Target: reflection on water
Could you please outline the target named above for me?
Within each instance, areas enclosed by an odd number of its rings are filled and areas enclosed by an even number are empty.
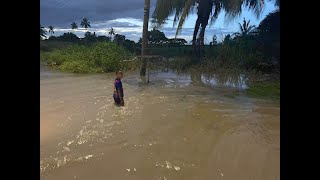
[[[160,179],[241,179],[279,179],[280,136],[279,105],[257,99],[253,99],[243,96],[235,98],[228,98],[223,95],[234,89],[246,89],[246,78],[242,76],[228,77],[216,75],[209,76],[200,73],[192,74],[177,74],[173,72],[150,72],[150,84],[146,86],[136,72],[126,72],[123,80],[126,107],[114,107],[112,98],[114,73],[95,75],[76,75],[53,72],[46,69],[41,69],[40,76],[41,95],[40,150],[40,161],[41,179],[85,179],[135,179],[139,180]]]
[[[208,74],[199,72],[183,73],[179,73],[172,71],[166,70],[168,71],[154,71],[150,73],[149,74],[149,79],[152,84],[163,85],[167,87],[185,87],[191,85],[200,86],[207,85],[213,87],[235,88],[239,90],[243,90],[248,88],[247,84],[248,78],[243,74]],[[148,80],[144,80],[145,83]]]
[[[204,74],[201,77],[201,81],[205,84],[216,87],[216,86],[221,87],[227,87],[238,88],[239,90],[243,90],[248,88],[247,84],[246,83],[247,79],[244,74],[242,74],[234,76],[225,76],[224,78],[218,77],[220,76],[216,74],[212,76],[208,76]]]

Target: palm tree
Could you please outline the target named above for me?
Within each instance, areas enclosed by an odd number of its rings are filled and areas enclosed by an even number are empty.
[[[256,32],[255,29],[256,27],[254,25],[250,25],[250,21],[251,20],[247,21],[245,19],[244,17],[243,24],[239,23],[240,32],[234,33],[234,35],[238,37],[243,36],[252,35]]]
[[[205,29],[208,24],[211,25],[213,24],[222,10],[224,10],[228,19],[231,20],[241,14],[244,5],[245,6],[253,10],[256,16],[259,16],[262,9],[264,5],[264,0],[169,0],[157,0],[156,7],[153,14],[153,21],[156,25],[160,26],[165,23],[169,16],[174,15],[174,19],[173,23],[174,27],[178,22],[178,26],[176,32],[176,37],[181,31],[183,25],[186,19],[191,12],[197,7],[197,18],[193,35],[193,45],[195,45],[197,37],[199,39],[200,45],[204,45],[204,39]],[[277,4],[281,0],[275,0]],[[200,32],[198,36],[198,34],[200,28]]]
[[[144,7],[144,19],[143,26],[142,43],[142,49],[141,54],[143,59],[141,68],[140,72],[140,76],[145,76],[146,72],[146,67],[147,65],[146,58],[143,57],[146,55],[146,51],[148,40],[148,36],[147,38],[148,32],[148,26],[149,18],[150,4],[150,0],[145,0]]]
[[[80,23],[81,27],[82,27],[86,29],[89,28],[91,28],[90,23],[87,18],[85,18],[81,21],[81,25]]]
[[[51,37],[53,33],[54,35],[54,27],[52,26],[48,26],[49,31],[50,35]]]
[[[46,38],[46,33],[48,32],[44,29],[45,28],[41,26],[41,23],[40,26],[40,39]]]
[[[78,26],[76,22],[73,22],[71,25],[71,29],[74,30],[74,29],[78,29]]]
[[[114,28],[111,27],[109,33],[108,33],[110,36],[111,41],[112,39],[112,35],[113,37],[116,33],[114,29]]]

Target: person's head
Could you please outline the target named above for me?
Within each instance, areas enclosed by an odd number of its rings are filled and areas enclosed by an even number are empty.
[[[116,77],[117,79],[121,79],[123,76],[123,72],[121,71],[116,71]]]

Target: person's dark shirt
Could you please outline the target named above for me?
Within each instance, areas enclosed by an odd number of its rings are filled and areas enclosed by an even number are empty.
[[[123,89],[121,80],[119,79],[115,79],[115,84],[116,92],[120,97],[124,97]],[[120,94],[117,93],[120,92]]]

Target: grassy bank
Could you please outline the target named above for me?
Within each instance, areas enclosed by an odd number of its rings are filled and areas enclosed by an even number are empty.
[[[261,82],[252,84],[246,92],[246,94],[252,97],[260,98],[269,99],[277,101],[281,100],[280,99],[280,82],[272,81],[274,82],[267,81],[265,82]]]
[[[123,47],[119,46],[115,43],[107,42],[109,43],[97,43],[90,45],[82,45],[74,44],[65,46],[65,48],[52,48],[51,51],[40,51],[40,60],[48,63],[48,65],[53,65],[57,68],[63,71],[78,73],[101,72],[110,72],[115,71],[120,69],[124,70],[124,69],[128,68],[128,64],[123,62],[123,60],[129,59],[133,56],[126,50]]]

